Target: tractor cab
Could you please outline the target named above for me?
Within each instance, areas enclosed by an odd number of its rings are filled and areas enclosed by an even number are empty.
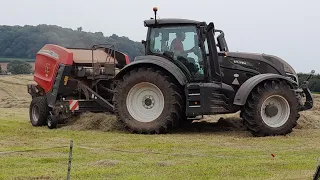
[[[208,80],[220,81],[220,73],[218,57],[217,46],[219,47],[220,51],[226,51],[227,49],[226,43],[224,39],[223,32],[219,30],[216,31],[221,33],[220,34],[217,39],[219,43],[217,45],[214,37],[215,33],[213,22],[208,25],[204,22],[184,19],[156,19],[157,17],[144,21],[144,25],[148,27],[147,40],[142,42],[145,46],[145,51],[146,55],[151,55],[163,57],[175,63],[179,68],[184,69],[193,81],[201,81]]]
[[[147,45],[146,50],[147,55],[154,55],[165,56],[173,61],[177,61],[183,64],[193,76],[201,79],[204,75],[204,53],[201,48],[199,38],[200,36],[198,30],[195,25],[191,24],[183,24],[185,25],[177,24],[166,24],[153,27],[149,28]],[[175,20],[178,22],[180,20]]]

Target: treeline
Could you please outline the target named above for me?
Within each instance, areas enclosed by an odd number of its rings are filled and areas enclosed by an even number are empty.
[[[312,92],[320,92],[320,74],[316,74],[312,76],[313,77],[309,79],[309,87]],[[300,84],[308,78],[309,74],[302,73],[298,73],[298,76]]]
[[[53,25],[45,25],[31,26],[28,25],[24,26],[0,26],[0,57],[28,58],[34,58],[39,49],[45,45],[50,43],[60,45],[64,47],[87,48],[91,48],[95,44],[114,44],[116,49],[129,55],[131,60],[135,57],[144,53],[144,49],[143,45],[139,42],[133,41],[126,37],[120,37],[114,34],[109,37],[105,37],[102,32],[89,33],[91,32],[84,32],[81,27],[76,30],[74,30]]]

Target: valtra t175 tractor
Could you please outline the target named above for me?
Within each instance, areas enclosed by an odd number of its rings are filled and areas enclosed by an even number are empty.
[[[50,128],[54,128],[65,119],[75,114],[87,111],[96,112],[112,112],[117,116],[118,120],[124,123],[129,130],[135,133],[163,133],[184,123],[188,123],[198,116],[207,115],[234,113],[240,111],[240,116],[250,132],[256,136],[284,135],[290,133],[297,123],[300,111],[311,109],[313,105],[312,95],[308,87],[308,80],[299,85],[297,74],[290,65],[278,57],[265,54],[260,54],[229,52],[223,31],[215,29],[214,24],[184,19],[156,19],[157,8],[154,8],[155,17],[143,22],[148,27],[147,38],[143,43],[145,47],[145,55],[137,57],[130,63],[128,56],[109,47],[98,45],[88,49],[80,49],[66,48],[55,45],[45,45],[37,54],[35,65],[34,79],[37,84],[28,84],[28,91],[33,97],[30,107],[30,120],[33,126],[38,126],[47,124]]]

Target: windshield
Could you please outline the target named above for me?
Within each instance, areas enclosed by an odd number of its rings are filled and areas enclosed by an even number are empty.
[[[202,55],[199,44],[199,40],[197,30],[195,26],[172,26],[168,27],[153,28],[151,29],[149,49],[152,53],[157,54],[163,54],[165,53],[171,56],[172,58],[181,62],[185,65],[192,74],[203,75],[203,71],[202,62],[203,62]]]

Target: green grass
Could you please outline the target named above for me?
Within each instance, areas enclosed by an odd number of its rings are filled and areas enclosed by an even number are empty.
[[[288,136],[257,138],[252,137],[250,133],[244,131],[222,132],[196,132],[174,133],[163,135],[139,135],[122,132],[80,131],[62,129],[50,130],[46,127],[32,127],[28,121],[28,109],[0,109],[0,152],[7,151],[25,150],[39,148],[47,148],[68,145],[70,139],[74,140],[74,146],[71,179],[177,179],[312,179],[317,164],[317,160],[320,156],[320,130],[296,130]],[[68,147],[65,148],[8,154],[0,154],[0,179],[65,179],[67,174],[68,154]],[[275,153],[275,159],[270,155]]]
[[[0,62],[4,62],[17,60],[30,62],[34,62],[35,60],[35,59],[21,58],[14,58],[0,57]]]

